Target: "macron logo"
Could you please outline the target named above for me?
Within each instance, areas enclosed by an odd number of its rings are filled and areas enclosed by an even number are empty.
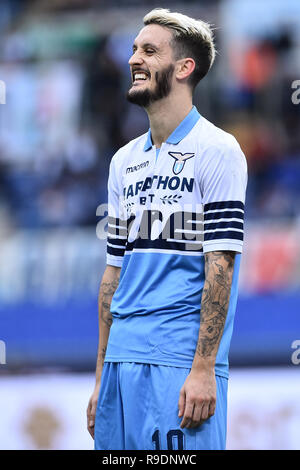
[[[142,163],[131,167],[127,167],[126,170],[126,174],[129,173],[137,171],[148,166],[149,165],[149,161],[144,161],[146,162],[142,162]]]

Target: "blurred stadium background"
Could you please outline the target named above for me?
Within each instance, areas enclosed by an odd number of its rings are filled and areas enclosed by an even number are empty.
[[[300,443],[300,243],[300,103],[292,83],[300,77],[300,2],[296,0],[157,1],[153,0],[0,0],[0,79],[6,83],[6,101],[0,107],[0,369],[0,449],[92,449],[93,443],[86,430],[85,410],[94,385],[94,374],[97,346],[97,293],[105,262],[105,241],[96,237],[96,207],[106,201],[106,183],[110,159],[117,149],[149,128],[144,111],[127,103],[124,97],[129,83],[128,60],[135,35],[141,26],[144,14],[155,6],[167,7],[214,23],[219,55],[213,68],[197,89],[195,103],[206,118],[235,135],[247,156],[249,171],[245,249],[240,280],[240,291],[231,351],[231,378],[229,392],[228,449],[300,449]]]

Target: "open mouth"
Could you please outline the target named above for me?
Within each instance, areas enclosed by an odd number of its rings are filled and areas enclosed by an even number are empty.
[[[138,85],[136,84],[144,83],[149,77],[148,73],[140,71],[136,71],[134,72],[133,73],[133,85]]]

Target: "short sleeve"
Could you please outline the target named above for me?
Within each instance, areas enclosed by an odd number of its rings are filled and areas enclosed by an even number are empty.
[[[108,222],[107,245],[107,264],[118,267],[122,266],[127,240],[127,222],[123,216],[122,203],[122,196],[119,188],[117,172],[115,159],[113,158],[110,165],[108,183]]]
[[[225,150],[215,149],[213,153],[206,160],[203,171],[201,185],[202,185],[204,228],[203,249],[204,253],[212,251],[229,250],[241,253],[242,251],[244,234],[244,210],[247,181],[247,166],[245,157],[236,141],[234,146]]]

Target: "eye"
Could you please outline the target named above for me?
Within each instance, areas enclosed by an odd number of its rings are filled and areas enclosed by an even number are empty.
[[[150,55],[154,53],[155,51],[151,49],[146,49],[145,53],[146,51],[146,54]]]

